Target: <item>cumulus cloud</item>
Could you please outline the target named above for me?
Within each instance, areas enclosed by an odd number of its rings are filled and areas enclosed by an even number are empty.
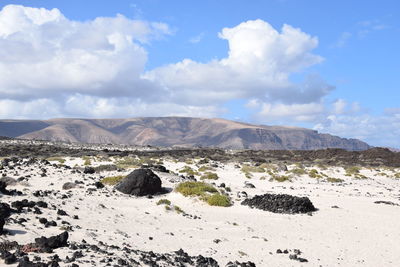
[[[146,73],[143,77],[160,84],[172,92],[172,101],[186,101],[193,104],[215,103],[242,98],[256,98],[271,101],[280,101],[289,103],[318,101],[333,89],[315,75],[310,77],[302,83],[296,84],[290,81],[290,75],[321,62],[323,58],[311,52],[319,44],[317,39],[289,25],[284,25],[279,32],[266,22],[261,20],[246,21],[233,28],[224,28],[219,34],[220,38],[228,41],[229,46],[228,57],[218,60],[214,60],[207,63],[202,63],[187,59],[180,62],[157,68]]]
[[[12,99],[28,99],[44,97],[54,98],[63,94],[78,93],[85,93],[98,96],[111,94],[116,95],[133,95],[137,93],[142,97],[159,94],[157,86],[148,86],[149,82],[141,80],[140,76],[147,61],[147,52],[140,44],[170,32],[166,24],[131,20],[121,15],[111,18],[99,18],[86,22],[71,21],[64,17],[58,9],[48,10],[41,8],[34,8],[12,5],[8,5],[0,11],[0,80],[0,97]]]
[[[385,146],[400,147],[400,142],[399,138],[400,134],[400,113],[396,114],[386,114],[374,116],[368,114],[352,115],[353,116],[345,115],[331,115],[326,118],[326,120],[315,125],[314,129],[345,137],[357,138],[362,140],[366,140],[371,144],[377,146]]]

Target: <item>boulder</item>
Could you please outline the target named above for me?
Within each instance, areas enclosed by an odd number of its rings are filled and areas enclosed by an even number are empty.
[[[84,168],[84,169],[83,173],[86,174],[94,174],[95,172],[95,168],[87,166]]]
[[[5,203],[1,203],[0,201],[0,236],[3,232],[3,228],[5,223],[5,219],[9,217],[11,213],[11,209],[9,205]]]
[[[162,191],[161,184],[161,179],[149,169],[138,169],[132,172],[119,183],[115,187],[115,189],[123,193],[133,195],[139,196],[152,195]]]
[[[69,190],[74,188],[77,187],[77,184],[72,182],[67,182],[63,184],[62,189],[65,190]]]
[[[53,249],[56,249],[61,247],[65,247],[67,246],[67,242],[69,235],[67,231],[64,232],[58,235],[49,237],[49,238],[43,236],[35,239],[35,244],[38,249],[43,252],[52,252]]]
[[[0,178],[0,181],[5,183],[7,185],[5,186],[15,185],[17,184],[17,180],[11,177],[6,177],[8,176]]]
[[[287,213],[291,214],[300,213],[306,213],[316,211],[316,209],[308,197],[300,197],[284,194],[267,194],[261,195],[257,195],[251,198],[245,200],[240,204],[250,206],[250,207],[272,212],[277,213]]]

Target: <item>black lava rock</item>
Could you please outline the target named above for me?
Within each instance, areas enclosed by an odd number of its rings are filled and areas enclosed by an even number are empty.
[[[100,182],[96,182],[95,181],[94,186],[98,189],[104,188],[104,184]]]
[[[52,250],[58,248],[67,246],[67,242],[69,235],[67,231],[66,231],[56,236],[52,236],[48,238],[47,238],[43,236],[35,239],[35,243],[36,245],[41,251],[46,252],[52,252]]]
[[[86,166],[84,169],[83,173],[86,174],[94,174],[95,173],[95,169],[92,167]]]
[[[114,187],[119,191],[123,193],[128,194],[139,196],[152,195],[162,191],[161,184],[161,179],[149,169],[137,169],[131,173],[119,183]]]
[[[11,213],[11,209],[9,205],[5,203],[0,203],[0,236],[3,232],[3,228],[5,223],[5,219],[9,217]]]
[[[301,197],[293,196],[285,194],[266,194],[262,195],[257,195],[251,198],[245,200],[240,204],[244,205],[251,206],[250,207],[272,212],[277,213],[286,213],[290,214],[301,213],[306,213],[316,211],[316,209],[308,197]]]

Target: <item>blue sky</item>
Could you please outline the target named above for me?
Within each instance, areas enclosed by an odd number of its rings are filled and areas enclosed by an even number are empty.
[[[0,34],[4,69],[18,68],[19,77],[0,76],[0,96],[3,102],[0,111],[0,118],[101,117],[120,117],[172,115],[219,117],[264,124],[296,125],[346,137],[359,138],[374,145],[400,147],[400,95],[397,79],[400,72],[400,2],[392,0],[375,1],[265,0],[242,0],[170,1],[160,0],[76,1],[37,0],[33,1],[1,1]],[[116,33],[133,38],[127,49],[109,56],[109,62],[92,51],[103,45],[102,41],[89,45],[85,36],[94,33],[92,40],[103,39]],[[27,51],[23,44],[39,55],[47,50],[55,51],[45,56],[49,60],[40,64],[28,63],[30,68],[39,72],[22,71],[21,64],[29,57],[14,56],[18,46]],[[57,81],[40,74],[40,70],[60,68],[60,64],[68,71],[83,74],[72,83],[71,76],[62,77]],[[57,56],[71,57],[71,46],[75,51],[82,50],[70,66],[68,61],[53,60]],[[274,44],[255,46],[261,58],[252,60],[251,42],[270,42]],[[99,17],[117,18],[118,13],[126,19],[115,24],[108,22],[95,23]],[[59,9],[58,19],[42,12],[38,8],[48,10]],[[72,46],[70,41],[58,41],[69,33],[76,41]],[[241,64],[248,59],[256,67],[246,70]],[[285,58],[289,50],[295,50],[296,55],[281,61],[275,57]],[[84,74],[79,68],[82,64],[93,71]],[[256,34],[250,43],[246,43],[246,34]],[[267,40],[256,37],[269,34],[276,37]],[[49,17],[48,22],[36,21],[38,16]],[[142,23],[131,32],[132,21]],[[285,24],[290,26],[287,34],[281,29]],[[112,74],[101,72],[107,70],[107,64],[111,66]],[[20,8],[5,9],[9,5],[20,5]],[[55,32],[49,30],[49,24],[58,28]],[[27,11],[26,7],[33,7],[35,11]],[[9,25],[19,25],[17,31]],[[21,84],[21,76],[26,78],[26,82]],[[87,90],[89,84],[97,86]],[[54,71],[54,76],[63,75]],[[231,29],[222,34],[224,28]]]

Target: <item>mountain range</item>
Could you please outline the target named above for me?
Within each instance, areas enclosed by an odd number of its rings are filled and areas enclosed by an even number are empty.
[[[342,138],[328,134],[319,133],[314,130],[296,127],[284,126],[274,126],[256,125],[222,119],[193,118],[189,117],[143,117],[139,118],[119,119],[84,119],[64,118],[45,120],[0,120],[0,136],[4,136],[16,138],[70,142],[89,143],[164,146],[205,147],[216,147],[230,149],[257,149],[280,150],[307,150],[331,148],[342,148],[348,150],[364,150],[370,148],[368,144],[359,140]]]

